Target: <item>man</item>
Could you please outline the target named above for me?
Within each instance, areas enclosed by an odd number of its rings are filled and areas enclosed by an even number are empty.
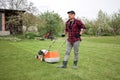
[[[73,11],[69,11],[68,13],[67,11],[69,19],[66,23],[66,27],[63,34],[62,35],[63,38],[68,32],[67,46],[66,50],[66,54],[64,58],[64,60],[62,66],[59,67],[62,68],[66,68],[67,67],[67,63],[70,55],[70,53],[72,49],[73,46],[74,50],[74,60],[73,64],[74,62],[73,68],[77,68],[78,59],[79,45],[81,40],[80,36],[83,34],[84,30],[85,28],[86,30],[85,26],[80,20],[76,19],[75,18],[75,12]]]

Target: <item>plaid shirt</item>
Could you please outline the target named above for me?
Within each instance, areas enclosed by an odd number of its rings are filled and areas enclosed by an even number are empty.
[[[70,43],[74,44],[73,43],[80,40],[81,42],[81,37],[77,38],[75,36],[76,34],[80,34],[81,29],[86,29],[85,25],[79,20],[75,19],[71,22],[69,19],[66,23],[66,27],[65,31],[68,32],[68,39],[67,39]]]

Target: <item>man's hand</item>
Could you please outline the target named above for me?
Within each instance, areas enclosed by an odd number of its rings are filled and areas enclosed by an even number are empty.
[[[81,34],[77,34],[76,33],[75,38],[80,38]]]
[[[65,36],[64,32],[61,36],[61,37],[65,37]]]

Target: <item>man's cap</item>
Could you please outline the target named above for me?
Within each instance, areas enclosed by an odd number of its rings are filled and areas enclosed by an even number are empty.
[[[75,14],[75,11],[68,11],[67,14],[72,13],[70,14]]]

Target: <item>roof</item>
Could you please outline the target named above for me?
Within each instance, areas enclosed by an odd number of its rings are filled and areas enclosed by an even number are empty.
[[[0,9],[0,12],[9,12],[13,11],[20,12],[25,12],[25,10],[20,10],[8,9]]]

